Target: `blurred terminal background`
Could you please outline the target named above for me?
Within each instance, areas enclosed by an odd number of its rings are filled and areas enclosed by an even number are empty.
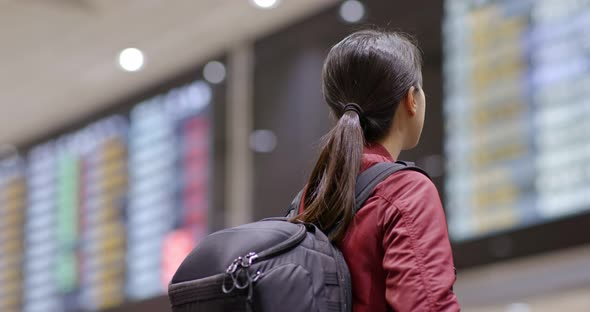
[[[332,125],[320,91],[322,62],[330,47],[352,31],[371,25],[415,34],[424,53],[424,78],[428,104],[426,125],[420,147],[403,153],[401,159],[413,160],[431,173],[444,201],[458,275],[455,290],[465,312],[590,311],[590,0],[373,0],[361,1],[349,0],[0,0],[0,312],[167,311],[166,286],[181,260],[203,236],[212,231],[266,217],[283,215],[290,201],[303,184],[318,151],[319,139]]]

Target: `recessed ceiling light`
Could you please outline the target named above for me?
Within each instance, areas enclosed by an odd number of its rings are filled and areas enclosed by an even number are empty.
[[[339,11],[341,18],[345,21],[349,23],[356,23],[360,21],[365,15],[365,7],[363,3],[359,1],[355,0],[347,0],[342,3]]]
[[[266,129],[261,129],[253,131],[250,135],[250,148],[255,151],[261,153],[269,153],[274,151],[277,145],[277,139],[276,135],[273,131]]]
[[[250,0],[252,4],[254,4],[256,7],[264,9],[268,9],[273,8],[277,6],[279,2],[279,0]]]
[[[528,312],[532,311],[532,309],[530,305],[526,303],[518,302],[516,303],[512,303],[507,307],[506,312]]]
[[[211,83],[216,84],[223,82],[226,76],[226,69],[223,63],[216,61],[211,61],[204,66],[203,71],[203,76],[207,81]]]
[[[142,51],[136,48],[126,48],[120,52],[119,57],[119,66],[126,71],[132,72],[139,71],[143,67],[144,63],[144,56]]]

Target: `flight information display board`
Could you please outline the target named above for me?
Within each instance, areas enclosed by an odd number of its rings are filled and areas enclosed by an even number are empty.
[[[444,32],[444,111],[446,139],[445,152],[447,161],[446,202],[450,235],[454,241],[463,241],[495,234],[508,230],[544,223],[590,210],[590,80],[590,1],[584,0],[555,1],[551,0],[483,0],[446,0],[445,5]]]
[[[22,280],[23,272],[22,263],[24,255],[24,248],[23,244],[25,231],[23,226],[25,218],[26,194],[25,174],[23,164],[20,158],[12,155],[11,157],[0,161],[0,311],[18,311],[22,301],[22,289],[23,285]]]
[[[11,157],[0,161],[0,289],[0,311],[97,311],[119,305],[127,301],[144,299],[164,294],[171,276],[182,260],[208,230],[210,147],[210,119],[209,106],[212,99],[212,88],[203,81],[196,81],[145,101],[133,107],[129,114],[108,116],[74,132],[32,147],[25,155]]]

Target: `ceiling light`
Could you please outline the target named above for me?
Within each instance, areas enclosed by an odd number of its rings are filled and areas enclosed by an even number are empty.
[[[532,311],[532,309],[530,305],[526,303],[516,302],[518,303],[513,303],[509,305],[506,309],[506,312],[528,312]]]
[[[143,52],[136,48],[128,48],[121,51],[119,55],[119,63],[122,69],[126,71],[132,72],[139,71],[143,67],[144,61],[144,57]]]
[[[339,12],[342,19],[349,23],[356,23],[360,21],[364,17],[365,13],[365,7],[362,2],[355,0],[346,0],[341,4]]]
[[[223,63],[216,61],[212,61],[208,63],[207,63],[203,69],[203,76],[207,81],[211,83],[216,84],[223,82],[226,76],[226,69]]]
[[[255,151],[261,153],[269,153],[275,150],[277,143],[277,139],[276,135],[273,131],[265,129],[260,129],[252,132],[250,136],[250,148]]]
[[[279,0],[251,0],[251,3],[255,5],[256,7],[264,9],[268,9],[273,8],[277,6],[279,2]]]

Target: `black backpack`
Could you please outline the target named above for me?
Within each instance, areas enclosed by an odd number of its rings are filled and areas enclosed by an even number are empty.
[[[291,205],[287,218],[271,218],[215,232],[205,237],[180,265],[169,286],[168,293],[173,312],[220,311],[255,311],[259,312],[278,311],[300,312],[316,311],[351,312],[352,298],[350,274],[346,263],[340,251],[331,243],[326,235],[313,224],[296,223],[288,222],[289,218],[296,215],[301,198],[301,191]],[[401,170],[414,170],[427,174],[412,164],[403,162],[389,163],[376,164],[358,176],[356,187],[356,213],[372,193],[375,186],[391,174]]]

